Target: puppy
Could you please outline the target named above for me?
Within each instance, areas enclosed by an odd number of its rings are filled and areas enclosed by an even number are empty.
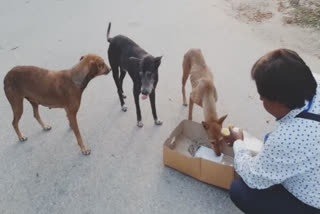
[[[223,122],[228,115],[218,118],[216,111],[217,94],[216,89],[213,83],[213,76],[208,66],[207,66],[201,51],[200,49],[191,49],[184,55],[183,64],[182,89],[183,101],[183,105],[187,106],[185,91],[185,85],[187,80],[190,74],[190,79],[192,88],[192,92],[190,93],[189,104],[189,114],[188,119],[192,121],[192,112],[194,103],[202,107],[204,112],[204,120],[202,123],[203,127],[207,130],[209,140],[212,145],[216,155],[220,156],[221,152],[221,144],[224,138],[221,132]]]
[[[24,137],[21,132],[18,124],[23,112],[23,99],[25,98],[32,104],[34,116],[45,131],[50,130],[52,127],[44,123],[40,117],[38,109],[38,105],[42,105],[51,108],[64,108],[66,112],[71,127],[76,137],[81,150],[84,155],[89,155],[90,151],[83,142],[79,130],[76,116],[80,106],[81,100],[81,96],[89,81],[95,77],[104,74],[108,74],[111,69],[107,66],[102,58],[96,55],[90,54],[81,57],[80,62],[70,69],[62,70],[56,72],[49,70],[33,66],[17,66],[11,69],[4,78],[4,90],[7,98],[12,108],[14,117],[12,124],[17,135],[20,141],[26,141],[28,137]]]
[[[107,34],[107,40],[110,44],[108,50],[108,55],[110,64],[117,89],[122,111],[126,112],[127,108],[123,99],[127,97],[123,93],[123,80],[127,72],[128,72],[133,82],[133,93],[136,107],[137,121],[137,127],[143,127],[140,107],[139,102],[139,96],[142,92],[142,99],[146,99],[149,95],[153,117],[156,125],[162,125],[162,121],[158,119],[156,109],[155,98],[156,94],[155,91],[158,81],[158,69],[160,65],[162,57],[154,57],[146,52],[145,50],[140,47],[133,41],[127,37],[122,35],[118,35],[112,38],[110,36],[111,23],[109,23]],[[120,78],[119,75],[119,68],[120,70]]]

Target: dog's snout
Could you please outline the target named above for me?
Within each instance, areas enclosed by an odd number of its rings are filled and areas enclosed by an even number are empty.
[[[107,67],[105,72],[104,73],[106,76],[110,71],[111,73],[111,69],[108,67]]]
[[[141,93],[144,95],[148,95],[148,91],[146,89],[142,89]]]

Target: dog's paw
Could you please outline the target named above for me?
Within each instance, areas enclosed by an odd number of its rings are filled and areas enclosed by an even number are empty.
[[[84,149],[86,150],[82,150],[82,154],[85,155],[90,155],[91,151],[90,149]]]
[[[121,109],[124,113],[125,112],[127,111],[127,107],[126,106],[122,106]]]
[[[44,127],[43,126],[43,130],[45,131],[49,131],[53,128],[51,126],[47,125]]]
[[[124,94],[122,94],[122,98],[125,99],[128,97]]]
[[[162,125],[163,123],[164,122],[158,119],[155,120],[155,125]]]
[[[20,140],[18,141],[23,142],[28,140],[28,138],[26,137],[22,137],[18,139]]]
[[[142,128],[144,124],[143,123],[142,121],[138,121],[137,124],[138,127]]]

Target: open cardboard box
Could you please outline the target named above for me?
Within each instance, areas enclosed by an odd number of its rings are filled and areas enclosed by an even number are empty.
[[[199,180],[207,183],[227,189],[229,189],[233,179],[237,176],[233,166],[233,149],[225,144],[222,147],[222,157],[216,159],[219,161],[208,160],[211,158],[194,157],[189,153],[188,149],[191,144],[196,141],[200,143],[208,143],[208,138],[206,132],[202,125],[196,122],[188,120],[183,120],[173,131],[169,137],[165,142],[163,146],[163,163],[168,166]],[[246,140],[250,145],[247,144],[248,149],[252,152],[252,155],[257,154],[262,147],[262,143],[257,139],[245,132],[244,136]],[[212,156],[216,156],[211,148]]]

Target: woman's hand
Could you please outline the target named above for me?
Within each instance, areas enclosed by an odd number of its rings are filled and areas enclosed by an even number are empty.
[[[229,133],[230,133],[229,135],[224,137],[225,140],[227,144],[231,147],[232,147],[234,142],[237,140],[243,140],[244,138],[243,131],[244,130],[240,129],[237,131],[234,130],[233,127],[229,127]]]

